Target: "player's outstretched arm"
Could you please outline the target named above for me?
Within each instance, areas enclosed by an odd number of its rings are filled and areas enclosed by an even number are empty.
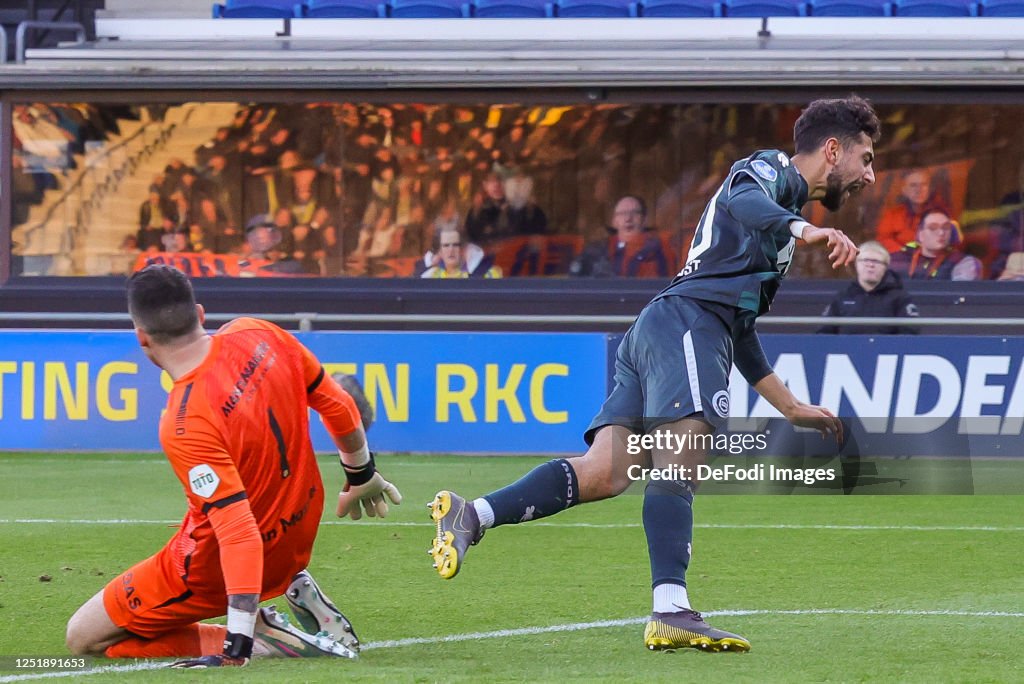
[[[838,443],[843,443],[843,426],[839,418],[826,408],[805,403],[798,400],[774,372],[754,385],[754,389],[784,416],[791,424],[801,427],[814,429],[820,432],[823,438],[829,435],[833,435]]]
[[[848,236],[840,230],[833,228],[814,226],[810,224],[804,224],[801,239],[810,244],[821,244],[829,252],[828,258],[834,269],[846,266],[853,262],[859,250]]]
[[[354,451],[349,451],[339,440],[341,462],[346,478],[346,484],[339,494],[336,513],[339,518],[351,515],[353,520],[361,519],[363,510],[370,517],[385,517],[389,509],[387,498],[394,504],[401,504],[402,496],[397,487],[377,472],[373,453],[367,449],[364,438],[362,447]],[[362,433],[361,427],[358,432]]]

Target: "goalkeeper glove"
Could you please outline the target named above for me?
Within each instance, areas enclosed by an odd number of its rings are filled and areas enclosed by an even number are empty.
[[[354,521],[362,517],[361,505],[369,517],[386,517],[389,508],[385,495],[395,504],[401,504],[402,496],[396,486],[384,479],[376,469],[373,455],[371,451],[369,461],[361,466],[350,466],[342,463],[347,482],[339,494],[336,512],[338,517],[351,516]]]

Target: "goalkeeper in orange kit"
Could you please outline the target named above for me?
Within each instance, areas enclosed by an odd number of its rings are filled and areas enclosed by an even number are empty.
[[[195,302],[191,284],[181,271],[157,264],[135,273],[128,282],[128,305],[140,345],[148,357],[175,381],[160,426],[160,442],[187,496],[188,509],[179,531],[160,551],[124,572],[79,608],[67,626],[67,646],[75,654],[104,654],[109,657],[179,657],[178,667],[244,665],[254,656],[356,656],[359,645],[351,626],[306,570],[322,513],[324,489],[309,434],[308,407],[317,410],[338,448],[347,483],[338,497],[338,516],[386,516],[389,503],[400,503],[400,491],[377,472],[355,401],[327,374],[313,354],[287,332],[270,323],[252,318],[235,319],[213,334],[204,332],[204,309]],[[272,608],[258,608],[259,601],[284,595],[303,630]],[[199,621],[227,615],[227,626]]]

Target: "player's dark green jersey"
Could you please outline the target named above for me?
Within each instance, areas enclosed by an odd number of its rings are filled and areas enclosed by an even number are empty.
[[[708,204],[696,229],[685,265],[672,282],[659,296],[679,295],[722,303],[751,311],[758,315],[767,311],[792,260],[796,242],[790,231],[790,222],[803,220],[799,213],[808,196],[808,186],[785,153],[777,150],[763,150],[734,163],[727,178]]]

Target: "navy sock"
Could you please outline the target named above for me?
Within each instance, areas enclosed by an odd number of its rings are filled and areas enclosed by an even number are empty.
[[[490,505],[494,512],[494,526],[505,524],[513,524],[541,518],[557,513],[577,503],[579,499],[579,494],[576,473],[567,459],[556,459],[538,466],[514,483],[483,497]]]
[[[692,540],[693,518],[692,514],[693,484],[688,481],[669,481],[651,480],[645,487],[642,517],[648,545],[652,577],[652,587],[668,583],[686,586],[685,576],[690,558],[690,545]]]

